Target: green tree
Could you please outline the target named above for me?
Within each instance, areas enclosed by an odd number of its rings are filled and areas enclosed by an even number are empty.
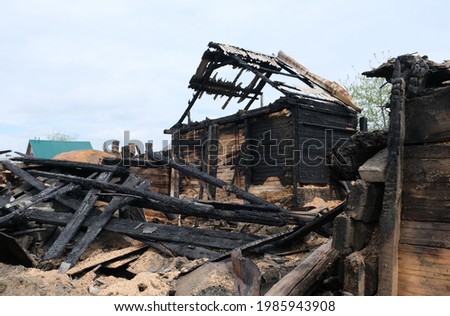
[[[383,78],[369,78],[359,74],[352,79],[348,76],[346,81],[342,83],[344,87],[352,97],[355,103],[362,108],[361,116],[365,116],[368,121],[368,131],[377,130],[387,130],[389,123],[389,113],[386,105],[389,100],[391,89],[391,85]]]
[[[71,135],[60,132],[57,132],[55,131],[48,134],[47,137],[48,140],[61,141],[72,141],[77,139],[78,137],[78,135]]]

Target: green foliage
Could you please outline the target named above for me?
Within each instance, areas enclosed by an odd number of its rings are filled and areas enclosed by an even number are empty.
[[[77,139],[78,137],[78,135],[71,135],[60,132],[55,132],[55,131],[48,134],[47,137],[48,140],[61,141],[72,141]]]
[[[368,131],[377,130],[387,130],[389,123],[389,113],[386,105],[389,100],[391,89],[391,85],[383,78],[369,78],[359,74],[352,79],[348,76],[346,81],[342,84],[344,87],[352,97],[355,103],[362,108],[361,116],[367,117],[368,121]]]

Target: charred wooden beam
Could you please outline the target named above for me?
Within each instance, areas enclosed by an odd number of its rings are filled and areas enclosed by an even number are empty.
[[[190,260],[194,260],[204,258],[210,259],[219,256],[220,254],[219,252],[215,251],[202,247],[170,242],[165,242],[160,246],[171,252],[173,256],[178,256],[185,257]],[[154,243],[150,243],[150,247],[156,248],[155,247]]]
[[[71,220],[65,227],[56,240],[48,250],[44,258],[46,260],[55,258],[61,254],[65,247],[75,235],[78,231],[80,227],[83,222],[87,217],[92,210],[98,198],[99,189],[91,189],[88,193],[78,209],[75,213]],[[104,172],[98,176],[98,181],[109,181],[113,175],[112,172]]]
[[[290,243],[303,237],[315,230],[330,222],[345,209],[346,203],[345,201],[324,215],[315,219],[302,227],[298,227],[279,233],[268,236],[241,246],[239,248],[243,253],[253,251],[257,253],[264,253]],[[216,262],[229,258],[231,254],[231,251],[209,261]],[[201,263],[185,273],[195,270],[205,263]]]
[[[3,161],[2,163],[4,167],[12,172],[23,180],[28,183],[32,186],[41,191],[45,190],[47,187],[43,182],[37,179],[30,174],[26,171],[8,161]],[[77,209],[79,203],[75,200],[67,196],[64,195],[60,196],[56,196],[54,199],[63,205],[73,210]]]
[[[66,272],[70,275],[75,275],[80,273],[85,270],[93,268],[99,265],[103,265],[122,259],[127,256],[137,253],[142,253],[149,246],[143,244],[136,246],[132,246],[125,248],[104,253],[103,253],[92,260],[85,261],[76,266],[69,270],[68,269],[64,271],[58,271],[61,273],[66,273]]]
[[[134,198],[126,197],[122,197],[114,197],[102,213],[96,217],[97,220],[90,226],[88,228],[85,234],[77,244],[73,248],[72,250],[61,265],[59,271],[63,273],[65,272],[76,263],[81,256],[98,235],[111,218],[116,210],[122,206],[131,202]],[[133,187],[137,185],[141,179],[132,173],[123,184],[124,186]],[[138,187],[140,189],[144,189],[148,186],[148,182],[143,181]]]
[[[402,179],[403,145],[405,137],[405,97],[406,89],[400,62],[397,58],[392,81],[392,91],[390,101],[390,121],[388,143],[387,142],[388,154],[385,181],[385,188],[383,200],[383,205],[380,217],[380,233],[379,274],[378,295],[397,295],[398,287],[398,251],[400,235],[401,213]]]
[[[206,201],[194,200],[197,202],[203,204],[211,205],[215,208],[221,210],[244,210],[264,212],[278,212],[280,208],[275,208],[271,205],[266,205],[246,204],[232,203],[228,203],[217,201]],[[304,207],[302,208],[297,208],[297,210],[300,210],[307,211],[313,208],[314,207]]]
[[[170,213],[183,215],[184,216],[193,216],[208,219],[217,219],[238,222],[243,222],[273,226],[283,226],[289,224],[298,224],[299,222],[296,217],[283,212],[275,211],[261,211],[242,208],[243,209],[235,208],[231,210],[211,208],[211,209],[205,211],[199,209],[194,212],[186,209],[175,209],[170,211]],[[150,202],[146,200],[138,200],[131,202],[131,205],[146,208],[153,208],[155,204],[155,201]],[[204,203],[198,202],[198,205],[202,205],[213,206]]]
[[[213,186],[218,187],[229,193],[232,193],[241,198],[251,203],[261,205],[265,205],[273,208],[273,210],[284,211],[284,209],[260,198],[239,188],[224,181],[214,177],[206,173],[199,170],[195,167],[190,165],[184,164],[179,163],[172,159],[167,157],[165,157],[158,153],[154,153],[151,157],[151,159],[160,163],[165,163],[169,167],[173,168],[186,175],[191,176],[199,180],[207,183]],[[133,160],[127,160],[121,162],[125,164],[138,165],[143,166],[152,163],[147,163],[144,161],[137,160],[133,162]],[[108,163],[117,162],[117,160],[104,159]]]
[[[339,257],[339,253],[332,246],[332,241],[331,239],[319,247],[304,260],[295,268],[272,287],[264,296],[292,296],[305,295],[327,270]]]
[[[102,172],[111,172],[121,174],[125,174],[129,173],[129,169],[121,166],[113,166],[97,164],[93,164],[81,162],[77,162],[61,160],[46,159],[40,158],[18,157],[11,159],[15,161],[20,161],[26,164],[35,164],[45,166],[50,166],[66,168],[70,168],[92,170]]]
[[[104,228],[107,231],[124,234],[143,241],[147,240],[152,241],[170,242],[216,249],[233,249],[242,245],[258,239],[260,237],[239,233],[207,230],[203,229],[188,227],[182,227],[174,225],[160,224],[147,222],[145,223],[131,220],[112,218]],[[38,210],[34,210],[27,215],[28,219],[39,223],[43,223],[61,226],[65,226],[72,219],[72,214],[55,212],[47,212]],[[86,228],[90,226],[96,221],[96,217],[91,217],[82,223],[82,227]]]
[[[24,201],[25,205],[18,208],[14,210],[10,213],[0,218],[0,226],[3,226],[10,221],[16,218],[18,218],[29,210],[30,207],[39,203],[47,201],[59,195],[60,196],[65,194],[77,188],[79,186],[72,184],[64,185],[60,184],[55,186],[47,188],[39,193]],[[20,202],[15,201],[14,206]]]
[[[214,208],[212,206],[204,205],[186,200],[174,198],[166,195],[146,190],[130,188],[122,185],[115,184],[67,175],[47,172],[31,170],[30,173],[46,177],[59,179],[64,181],[73,182],[89,188],[96,188],[104,190],[110,190],[122,193],[138,196],[146,199],[149,206],[154,209],[166,213],[172,213],[183,210],[191,211],[190,215],[194,215],[202,211],[208,211]]]
[[[277,206],[233,185],[229,184],[224,181],[211,176],[206,173],[200,171],[196,168],[192,166],[188,165],[183,165],[170,158],[161,155],[156,153],[153,155],[153,159],[157,161],[162,161],[166,162],[168,166],[173,168],[184,174],[194,177],[209,184],[220,188],[229,193],[233,193],[238,197],[243,199],[251,203],[262,205],[266,205],[271,206],[281,211],[284,211],[283,208]]]

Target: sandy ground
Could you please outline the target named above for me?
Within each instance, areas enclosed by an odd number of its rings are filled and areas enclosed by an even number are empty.
[[[237,295],[234,279],[225,266],[232,266],[228,263],[212,265],[206,268],[202,267],[201,277],[195,277],[196,270],[180,278],[181,271],[188,271],[192,267],[206,260],[202,259],[192,261],[182,257],[166,257],[149,248],[124,265],[116,268],[108,269],[101,265],[72,276],[59,273],[55,267],[47,271],[35,268],[28,268],[0,263],[0,295],[53,296],[68,296],[72,295],[81,296],[92,295],[137,296],[141,295],[150,296],[187,295]],[[263,292],[285,275],[303,260],[311,252],[326,239],[312,233],[304,242],[305,247],[291,253],[276,255],[266,255],[252,259],[261,272],[261,288]],[[111,236],[103,236],[102,240],[96,242],[93,249],[84,256],[85,260],[78,262],[81,264],[93,257],[110,251]],[[126,240],[118,241],[117,245],[136,244],[136,241]],[[191,274],[189,281],[180,283],[180,279],[185,278]],[[48,268],[49,264],[41,266]]]

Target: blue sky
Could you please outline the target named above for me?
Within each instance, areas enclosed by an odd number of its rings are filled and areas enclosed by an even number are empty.
[[[450,8],[448,1],[284,1],[233,1],[209,1],[79,0],[75,1],[55,0],[0,0],[0,107],[2,111],[0,127],[0,150],[9,149],[25,152],[28,138],[44,138],[54,131],[78,136],[78,140],[90,140],[95,148],[101,149],[103,142],[112,139],[124,140],[124,131],[130,131],[131,138],[142,141],[153,140],[158,150],[163,140],[170,138],[162,131],[172,126],[179,118],[192,94],[187,85],[210,41],[225,43],[267,54],[274,54],[282,50],[322,77],[337,81],[369,69],[369,61],[376,65],[374,53],[382,63],[386,57],[416,52],[438,62],[450,58],[448,15]],[[213,115],[220,116],[220,106],[212,104]],[[212,113],[199,113],[198,120]]]

